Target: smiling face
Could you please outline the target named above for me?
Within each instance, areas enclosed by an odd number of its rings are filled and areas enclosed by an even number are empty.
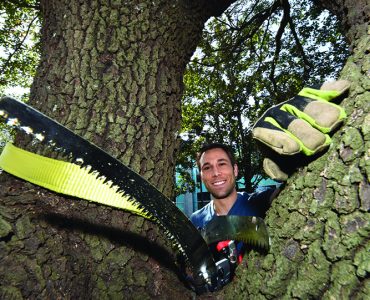
[[[231,161],[227,154],[223,149],[219,148],[214,148],[209,150],[208,150],[202,154],[199,160],[201,178],[207,189],[210,192],[214,199],[224,199],[228,197],[236,195],[236,187],[235,189],[236,178],[238,171],[237,165],[232,165]]]

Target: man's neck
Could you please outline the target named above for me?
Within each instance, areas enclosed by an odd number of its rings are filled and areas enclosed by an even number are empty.
[[[228,197],[220,199],[214,199],[213,197],[213,207],[216,215],[220,216],[221,215],[227,215],[230,210],[236,201],[237,197],[237,193],[235,189],[233,192],[233,193],[228,196]]]

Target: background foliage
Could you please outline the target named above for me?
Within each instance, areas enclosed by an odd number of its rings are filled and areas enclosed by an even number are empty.
[[[40,14],[36,0],[27,0],[9,1],[5,0],[0,2],[0,96],[6,95],[15,97],[24,101],[26,101],[39,58],[39,49],[40,37],[39,33],[40,25]],[[0,123],[0,151],[6,142],[12,140],[12,133],[5,127],[3,123]]]
[[[220,17],[209,21],[204,32],[203,39],[187,68],[185,79],[186,91],[183,100],[183,148],[178,158],[179,166],[178,171],[191,167],[194,163],[195,152],[203,142],[223,142],[232,145],[238,157],[240,174],[248,184],[254,174],[261,174],[260,157],[251,136],[251,126],[264,111],[271,106],[294,96],[303,86],[319,84],[328,79],[336,77],[348,54],[345,41],[339,31],[337,22],[333,22],[333,17],[326,12],[319,12],[310,1],[297,1],[238,1]],[[253,184],[246,185],[247,190],[253,190]]]
[[[25,88],[29,88],[32,82],[32,79],[35,73],[39,57],[39,44],[40,14],[35,0],[25,0],[21,1],[1,1],[0,6],[0,94],[12,87]]]

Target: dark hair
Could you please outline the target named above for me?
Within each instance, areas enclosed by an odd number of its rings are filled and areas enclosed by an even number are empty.
[[[209,150],[219,148],[223,150],[224,150],[231,162],[231,163],[233,167],[236,163],[236,160],[233,151],[230,146],[220,143],[208,143],[210,144],[205,144],[202,146],[197,154],[196,162],[199,169],[200,169],[200,159],[203,153]]]

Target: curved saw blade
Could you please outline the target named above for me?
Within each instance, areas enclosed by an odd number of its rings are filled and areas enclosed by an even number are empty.
[[[0,117],[4,118],[8,124],[24,130],[27,134],[31,134],[38,140],[56,150],[62,150],[65,154],[71,156],[75,163],[99,173],[99,176],[103,176],[114,185],[118,187],[118,191],[129,196],[129,201],[133,202],[150,215],[164,230],[166,234],[186,257],[192,267],[195,279],[201,275],[206,278],[211,285],[216,284],[217,270],[213,257],[199,232],[188,219],[175,205],[150,183],[138,174],[104,151],[33,108],[10,97],[5,97],[0,100]]]
[[[202,229],[201,233],[207,244],[225,240],[233,240],[242,241],[251,246],[260,248],[267,251],[269,249],[270,243],[267,228],[262,218],[251,216],[247,216],[228,215],[224,216],[219,216],[215,217]]]

